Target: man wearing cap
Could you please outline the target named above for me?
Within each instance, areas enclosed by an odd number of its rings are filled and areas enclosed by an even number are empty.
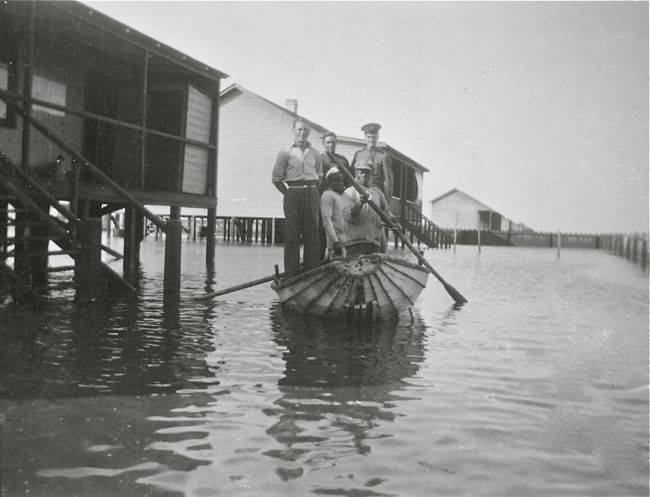
[[[351,198],[343,193],[345,189],[343,174],[335,167],[328,169],[325,182],[326,188],[321,197],[320,206],[324,235],[326,239],[327,259],[332,259],[346,256],[345,245],[347,242],[347,234],[345,217],[353,205]]]
[[[372,180],[372,184],[382,191],[389,203],[392,197],[393,185],[393,178],[392,163],[388,154],[377,148],[378,133],[382,125],[375,123],[369,123],[362,126],[361,129],[364,133],[366,142],[366,147],[356,152],[352,161],[353,170],[359,162],[369,161],[373,164],[374,168]]]
[[[336,153],[337,139],[337,135],[331,131],[325,133],[321,136],[322,144],[325,151],[321,154],[321,158],[324,177],[331,167],[335,168],[340,165],[346,168],[353,177],[354,175],[353,169],[350,165],[346,157]],[[345,188],[350,186],[345,178],[344,179]],[[324,182],[320,190],[324,190],[325,185]]]
[[[304,254],[303,267],[307,270],[317,266],[319,262],[319,239],[318,234],[319,212],[319,195],[318,188],[322,175],[322,166],[320,154],[307,140],[311,130],[309,122],[298,116],[293,123],[294,144],[279,152],[272,173],[272,181],[275,186],[284,196],[283,204],[285,217],[284,238],[284,263],[286,276],[293,276],[298,273],[300,262],[300,247],[301,239],[304,246]]]
[[[383,223],[381,218],[368,204],[369,199],[380,208],[387,216],[391,216],[387,200],[382,192],[375,186],[371,182],[374,166],[372,162],[367,160],[355,165],[355,179],[366,192],[363,196],[353,187],[346,189],[344,193],[352,202],[353,206],[346,214],[345,218],[347,225],[347,240],[345,244],[347,256],[352,256],[377,252],[386,252],[387,242]]]

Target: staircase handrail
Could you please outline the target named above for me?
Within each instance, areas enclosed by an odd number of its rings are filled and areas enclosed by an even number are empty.
[[[423,235],[429,239],[432,243],[436,243],[435,238],[435,234],[441,231],[439,227],[428,218],[422,214],[420,210],[404,201],[403,205],[405,212],[403,212],[403,219],[408,223],[416,228],[421,233],[415,233],[413,234],[419,238]]]
[[[108,176],[86,158],[70,146],[69,146],[46,126],[30,115],[8,98],[2,98],[2,94],[0,94],[0,99],[5,101],[7,105],[11,107],[24,117],[23,119],[40,132],[49,140],[64,151],[79,161],[106,184],[116,193],[133,206],[137,211],[148,219],[166,234],[167,230],[167,224],[150,211],[131,194]]]
[[[29,182],[32,187],[42,196],[47,200],[49,205],[54,208],[71,223],[77,226],[83,226],[83,221],[75,216],[70,210],[63,205],[47,190],[36,180],[22,168],[15,165],[12,161],[8,159],[4,153],[0,151],[0,166],[5,166],[7,162],[12,172],[19,174],[24,179]]]

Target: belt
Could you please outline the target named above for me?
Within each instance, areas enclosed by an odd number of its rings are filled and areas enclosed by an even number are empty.
[[[291,188],[306,188],[315,187],[317,182],[316,181],[302,180],[298,180],[294,181],[288,181],[286,182],[288,187]]]

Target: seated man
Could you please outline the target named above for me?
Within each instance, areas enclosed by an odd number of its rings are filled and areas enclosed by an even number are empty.
[[[368,205],[368,201],[372,200],[386,216],[391,217],[389,206],[384,194],[375,186],[370,185],[373,171],[373,164],[367,160],[355,166],[355,178],[362,188],[366,190],[368,194],[362,195],[353,187],[346,189],[344,193],[354,204],[345,217],[347,224],[347,241],[345,245],[348,256],[379,252],[386,253],[387,242],[383,223],[379,215]]]
[[[353,205],[351,199],[347,196],[343,194],[344,190],[344,178],[342,174],[336,167],[331,167],[326,174],[325,189],[321,196],[320,203],[321,217],[326,239],[327,255],[327,259],[331,260],[335,258],[346,257],[346,252],[344,246],[347,241],[347,234],[345,216],[349,211]]]

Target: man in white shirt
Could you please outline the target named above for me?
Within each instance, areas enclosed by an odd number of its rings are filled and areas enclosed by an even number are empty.
[[[318,229],[320,201],[318,187],[322,178],[322,168],[320,152],[313,148],[307,139],[311,130],[309,122],[297,116],[293,124],[294,144],[278,153],[272,175],[272,181],[275,186],[284,196],[283,204],[285,217],[284,238],[284,263],[286,276],[293,276],[298,273],[300,262],[300,247],[301,239],[304,246],[304,255],[303,266],[305,271],[315,267],[319,264],[319,242]]]

